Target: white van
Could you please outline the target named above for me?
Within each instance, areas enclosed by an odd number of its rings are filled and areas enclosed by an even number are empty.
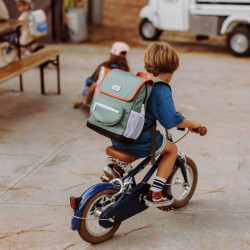
[[[148,0],[148,4],[141,9],[140,16],[142,19],[139,29],[141,36],[146,40],[157,40],[161,34],[163,30],[174,31],[189,31],[198,38],[207,38],[210,36],[227,35],[227,44],[234,55],[239,56],[245,56],[250,55],[250,0],[167,0]]]

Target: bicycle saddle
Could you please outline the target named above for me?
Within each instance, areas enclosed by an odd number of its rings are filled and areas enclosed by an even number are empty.
[[[129,163],[131,163],[137,159],[139,159],[135,156],[134,156],[130,153],[124,150],[119,149],[114,147],[115,146],[110,146],[106,148],[106,153],[107,155],[117,159],[124,162]]]

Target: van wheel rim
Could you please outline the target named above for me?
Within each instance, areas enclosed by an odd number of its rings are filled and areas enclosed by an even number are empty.
[[[156,34],[156,30],[153,25],[149,22],[147,23],[145,23],[143,27],[143,33],[145,37],[150,38],[154,37]]]
[[[238,34],[234,35],[231,39],[231,42],[230,43],[231,47],[235,52],[240,53],[244,53],[249,47],[249,42],[247,38],[247,37],[242,34]]]

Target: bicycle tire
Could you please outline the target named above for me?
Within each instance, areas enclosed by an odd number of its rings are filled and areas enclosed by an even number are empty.
[[[11,45],[11,50],[9,54],[10,55],[6,54],[6,53],[8,46],[9,48],[9,44],[8,42],[4,42],[0,44],[1,56],[2,60],[6,63],[8,64],[16,60],[18,55],[17,48],[13,45]]]
[[[166,191],[166,193],[173,196],[174,198],[174,202],[172,206],[175,208],[180,208],[186,205],[192,197],[196,188],[198,177],[198,173],[197,168],[193,160],[187,157],[186,160],[186,171],[187,169],[188,179],[189,177],[188,181],[191,182],[190,185],[189,190],[187,187],[184,188],[185,190],[181,196],[177,198],[174,193],[173,188],[174,190],[175,185],[168,185]],[[175,184],[176,180],[175,178],[179,170],[180,173],[181,171],[180,167],[177,167],[172,174],[169,181],[169,184]],[[188,194],[187,192],[185,196],[185,193],[187,189],[188,189]],[[183,177],[181,173],[181,175],[184,183],[184,179]],[[190,179],[192,175],[192,180],[190,180]],[[190,170],[192,172],[188,173]]]
[[[97,231],[93,232],[90,229],[88,224],[88,220],[82,219],[80,222],[80,226],[78,230],[78,232],[81,238],[86,241],[90,243],[97,244],[106,241],[111,238],[118,229],[121,223],[117,224],[111,228],[110,229],[106,229],[102,227],[99,225],[100,229],[106,230],[107,232],[102,235],[97,235]],[[106,196],[107,197],[111,196],[117,192],[116,190],[110,189],[106,189],[97,193],[90,198],[87,202],[83,209],[81,214],[81,218],[87,218],[89,212],[91,212],[95,213],[95,209],[94,212],[92,209],[95,204],[101,204],[100,200],[101,198]],[[99,224],[98,220],[96,220],[97,223]],[[99,207],[95,208],[98,209],[98,208]]]

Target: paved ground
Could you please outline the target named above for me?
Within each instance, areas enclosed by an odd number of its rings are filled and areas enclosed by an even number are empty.
[[[206,138],[191,134],[178,144],[179,150],[187,154],[196,162],[199,172],[199,179],[197,189],[191,201],[185,208],[166,213],[154,209],[150,209],[124,222],[111,240],[99,245],[91,245],[81,240],[78,234],[70,229],[71,210],[68,199],[72,195],[80,195],[86,188],[99,182],[99,176],[105,163],[105,147],[110,144],[108,140],[87,129],[85,125],[88,115],[88,110],[73,110],[70,102],[81,98],[80,93],[83,79],[91,74],[96,65],[107,58],[110,45],[58,45],[66,48],[61,57],[62,94],[58,96],[53,93],[56,91],[55,72],[51,67],[46,72],[46,87],[47,95],[40,95],[39,76],[38,68],[24,74],[24,93],[18,92],[18,77],[0,85],[0,249],[174,249],[249,249],[250,242],[249,229],[249,177],[250,147],[249,120],[250,62],[249,58],[239,59],[232,56],[224,50],[220,53],[221,45],[213,47],[205,45],[196,49],[194,44],[175,44],[180,52],[181,65],[172,82],[173,91],[177,109],[191,119],[198,119],[209,128]],[[143,71],[143,59],[144,47],[137,47],[132,49],[128,59],[133,72]],[[149,228],[131,231],[152,224]]]

